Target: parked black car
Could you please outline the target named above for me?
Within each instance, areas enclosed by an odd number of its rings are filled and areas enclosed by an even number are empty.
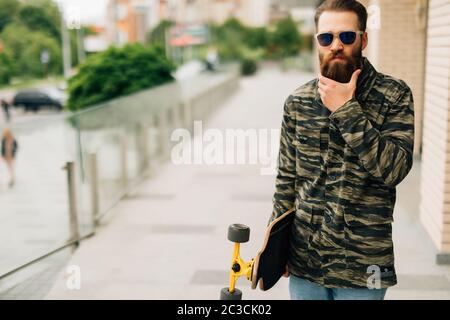
[[[62,110],[62,103],[61,99],[51,92],[43,90],[35,89],[29,89],[25,90],[22,90],[16,93],[14,97],[12,102],[14,106],[19,107],[23,107],[27,111],[37,111],[43,107],[47,107],[54,108],[58,110]]]

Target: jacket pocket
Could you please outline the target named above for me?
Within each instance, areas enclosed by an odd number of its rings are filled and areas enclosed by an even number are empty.
[[[392,225],[386,222],[390,219],[386,219],[384,223],[360,226],[350,225],[345,225],[345,236],[344,240],[345,246],[345,257],[347,268],[354,270],[359,270],[364,273],[368,270],[367,268],[371,266],[393,266],[394,262],[394,255],[392,237]]]
[[[311,228],[312,213],[312,209],[309,205],[304,203],[301,199],[297,199],[295,203],[296,212],[293,222],[291,231],[290,252],[291,257],[297,265],[305,266],[308,264],[309,258],[310,243],[313,232]]]

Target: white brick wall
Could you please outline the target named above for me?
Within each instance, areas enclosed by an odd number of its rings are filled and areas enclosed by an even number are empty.
[[[423,95],[424,87],[426,30],[420,27],[416,20],[416,6],[417,0],[373,0],[361,2],[366,5],[372,4],[380,6],[381,20],[381,29],[378,31],[369,30],[369,47],[375,43],[376,48],[367,48],[368,56],[370,60],[374,60],[374,64],[378,71],[404,80],[412,89],[415,105],[415,155],[420,152],[422,133]]]
[[[426,65],[425,96],[423,127],[424,132],[423,143],[421,189],[421,221],[440,252],[450,252],[450,133],[449,118],[450,96],[450,0],[429,0],[428,39]]]

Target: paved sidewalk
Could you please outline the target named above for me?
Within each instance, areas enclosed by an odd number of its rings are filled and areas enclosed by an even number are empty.
[[[84,241],[69,261],[68,265],[78,265],[81,271],[81,290],[69,290],[66,286],[68,275],[64,269],[46,299],[218,299],[221,288],[227,286],[228,273],[233,247],[226,237],[228,224],[237,222],[249,225],[251,229],[250,242],[242,245],[241,254],[245,260],[252,259],[261,246],[266,224],[272,209],[271,199],[274,191],[275,176],[262,176],[258,165],[206,165],[176,166],[168,162],[156,175],[139,186],[131,195],[116,206],[93,238]],[[394,227],[399,285],[388,291],[387,299],[450,299],[450,267],[435,266],[435,250],[430,240],[418,223],[418,211],[420,162],[416,161],[413,171],[399,188]],[[204,131],[208,128],[279,129],[281,123],[282,105],[288,94],[312,77],[293,72],[281,73],[277,68],[269,68],[261,71],[257,76],[241,79],[241,89],[211,116],[203,127]],[[237,287],[242,289],[244,299],[289,299],[287,279],[283,279],[269,292],[251,290],[247,280],[239,279]]]

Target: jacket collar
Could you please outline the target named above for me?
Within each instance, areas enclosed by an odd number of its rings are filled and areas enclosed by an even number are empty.
[[[358,101],[365,101],[371,89],[375,82],[377,74],[376,70],[366,57],[363,57],[362,67],[362,71],[358,78],[357,83],[357,87],[355,95]],[[317,87],[318,79],[316,79],[316,100],[321,102],[320,95],[318,92]]]

